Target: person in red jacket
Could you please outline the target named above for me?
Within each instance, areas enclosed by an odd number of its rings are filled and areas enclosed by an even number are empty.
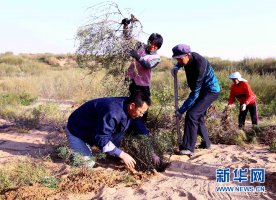
[[[240,128],[243,128],[245,123],[246,116],[248,111],[249,110],[252,122],[253,125],[257,125],[258,121],[258,117],[256,100],[256,96],[251,89],[249,85],[248,81],[242,78],[240,73],[239,72],[235,72],[230,75],[229,79],[233,81],[233,83],[231,87],[230,95],[228,101],[228,106],[230,109],[234,106],[233,105],[235,98],[239,101],[240,105],[240,110],[238,122]]]

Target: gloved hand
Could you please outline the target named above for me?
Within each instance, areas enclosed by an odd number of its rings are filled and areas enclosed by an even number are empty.
[[[159,165],[160,163],[160,158],[161,157],[157,156],[153,151],[151,155],[152,156],[152,160],[154,164],[155,165]]]
[[[182,115],[178,110],[177,112],[176,110],[175,115],[180,121],[182,117]]]
[[[142,57],[137,53],[137,51],[133,49],[132,50],[131,49],[129,53],[130,55],[130,56],[136,59],[137,60],[138,60]]]
[[[179,68],[175,66],[171,69],[171,75],[174,77],[177,75]]]
[[[246,104],[242,104],[241,107],[241,111],[245,111],[246,109]]]

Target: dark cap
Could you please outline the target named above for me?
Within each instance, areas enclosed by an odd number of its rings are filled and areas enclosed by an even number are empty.
[[[179,44],[175,46],[172,50],[173,53],[172,58],[180,58],[184,56],[186,54],[190,53],[191,51],[190,46],[185,44]]]

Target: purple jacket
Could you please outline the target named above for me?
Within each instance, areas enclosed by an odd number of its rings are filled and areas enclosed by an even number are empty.
[[[143,44],[137,51],[137,52],[141,57],[138,61],[136,60],[133,62],[131,64],[128,70],[127,76],[129,77],[127,78],[134,80],[135,84],[139,86],[150,86],[151,78],[151,69],[155,67],[159,64],[161,60],[159,54],[158,56],[157,52],[153,52],[149,53],[146,49],[147,45]]]

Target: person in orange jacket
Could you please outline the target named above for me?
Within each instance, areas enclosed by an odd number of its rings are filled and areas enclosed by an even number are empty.
[[[242,78],[240,73],[239,72],[235,72],[230,75],[229,79],[233,81],[233,83],[231,87],[230,95],[228,101],[228,108],[232,109],[235,98],[239,101],[240,105],[240,110],[238,122],[239,123],[239,127],[242,128],[244,127],[245,123],[246,116],[248,111],[250,112],[251,119],[252,121],[252,125],[257,125],[258,123],[258,117],[256,100],[256,96],[251,89],[249,84],[248,81]]]

